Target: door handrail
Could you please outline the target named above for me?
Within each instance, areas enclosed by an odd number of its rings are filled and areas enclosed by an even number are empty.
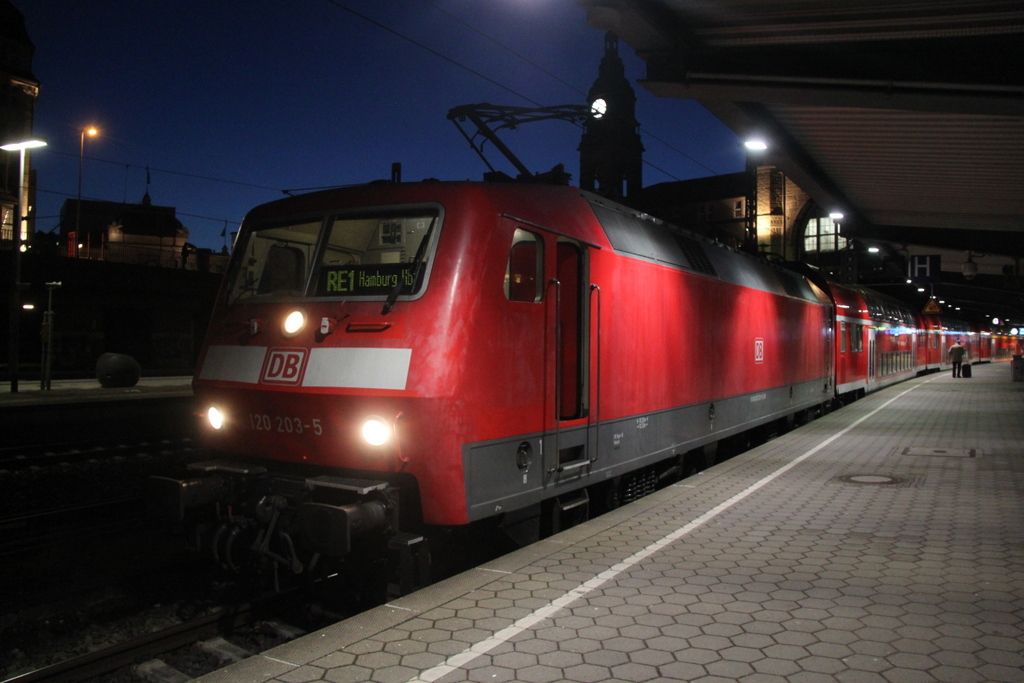
[[[595,433],[595,444],[590,462],[595,462],[599,459],[601,414],[601,344],[602,340],[601,323],[601,314],[602,292],[600,286],[592,283],[590,287],[591,295],[591,309],[593,313],[593,293],[597,293],[596,318],[596,350],[595,405],[594,413]]]
[[[560,454],[560,450],[562,375],[562,337],[561,314],[561,283],[559,279],[552,277],[547,284],[555,286],[555,359],[554,376],[555,398],[554,412],[555,424],[555,445],[554,456],[557,465]]]

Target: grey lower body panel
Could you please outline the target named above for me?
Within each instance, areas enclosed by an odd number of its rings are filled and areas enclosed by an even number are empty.
[[[823,403],[830,398],[822,379],[809,382],[619,419],[562,429],[556,432],[538,433],[464,445],[463,458],[469,520],[473,521],[513,511],[602,482]]]

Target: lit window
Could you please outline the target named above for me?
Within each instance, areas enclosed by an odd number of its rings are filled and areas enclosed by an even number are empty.
[[[804,234],[804,253],[834,252],[847,247],[847,240],[839,235],[838,225],[829,217],[809,218]]]
[[[505,294],[510,301],[527,302],[537,302],[541,300],[543,279],[543,254],[542,243],[537,235],[522,229],[516,229],[510,251],[505,278]]]

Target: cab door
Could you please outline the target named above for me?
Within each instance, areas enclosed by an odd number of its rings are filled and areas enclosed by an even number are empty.
[[[548,282],[549,327],[551,335],[549,358],[552,370],[549,383],[552,433],[545,465],[549,483],[555,484],[587,476],[592,458],[588,419],[590,411],[590,289],[588,277],[588,245],[552,233],[547,237],[552,257],[548,264],[550,275]]]
[[[570,422],[586,416],[585,388],[585,325],[584,295],[586,283],[584,278],[585,268],[583,251],[577,243],[559,240],[555,247],[556,259],[554,283],[556,290],[556,360],[557,418],[559,422]]]
[[[507,294],[510,301],[532,303],[544,312],[530,319],[531,330],[524,335],[532,349],[524,349],[523,354],[543,366],[543,383],[535,404],[543,406],[543,435],[540,445],[544,487],[588,476],[591,459],[589,418],[590,412],[590,326],[592,299],[589,281],[589,253],[592,247],[537,225],[517,225],[509,263]]]

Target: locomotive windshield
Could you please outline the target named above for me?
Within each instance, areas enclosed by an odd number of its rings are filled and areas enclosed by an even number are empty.
[[[326,220],[307,221],[252,228],[241,245],[240,263],[228,295],[229,303],[265,296],[361,297],[385,299],[389,309],[398,296],[417,294],[422,288],[429,265],[429,248],[434,227],[439,219],[438,210],[421,210],[410,213],[380,213],[330,217]]]

